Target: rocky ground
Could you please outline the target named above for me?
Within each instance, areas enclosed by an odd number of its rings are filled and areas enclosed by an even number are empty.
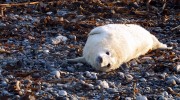
[[[177,3],[167,2],[165,9],[162,10],[163,3],[159,1],[152,1],[148,10],[145,2],[135,2],[127,3],[118,1],[106,0],[88,0],[80,1],[74,0],[59,1],[57,2],[52,2],[48,1],[30,5],[23,5],[3,6],[2,14],[0,18],[0,98],[2,100],[10,99],[13,100],[21,99],[33,100],[50,99],[75,100],[94,99],[109,100],[107,99],[117,100],[121,99],[129,100],[133,99],[142,100],[180,100],[180,30],[179,26],[180,24],[180,10]],[[106,73],[96,71],[89,66],[81,63],[73,64],[66,63],[66,58],[74,58],[82,55],[82,49],[86,41],[88,32],[94,27],[110,23],[129,23],[138,24],[144,27],[157,37],[158,37],[160,41],[174,48],[171,50],[158,50],[152,51],[147,54],[122,65],[120,68],[114,71]],[[4,1],[3,3],[8,3]]]

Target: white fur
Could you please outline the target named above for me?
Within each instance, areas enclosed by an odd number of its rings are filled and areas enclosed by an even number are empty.
[[[89,34],[87,41],[83,50],[83,57],[76,59],[77,62],[81,60],[78,59],[80,59],[91,65],[91,66],[97,70],[104,71],[106,72],[109,71],[119,68],[122,63],[127,62],[130,60],[146,53],[150,50],[153,50],[158,48],[169,49],[166,45],[159,42],[156,37],[140,26],[139,25],[129,24],[108,24],[108,25],[97,27],[92,30]],[[98,56],[102,58],[102,63],[99,63],[99,59],[97,60]],[[68,61],[74,61],[76,60],[72,59]],[[109,55],[105,53],[109,51]]]

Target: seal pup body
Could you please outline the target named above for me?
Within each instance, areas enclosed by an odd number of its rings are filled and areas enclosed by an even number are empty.
[[[68,59],[69,62],[82,62],[90,64],[91,66],[97,70],[106,72],[119,68],[121,64],[130,61],[131,59],[139,57],[141,55],[143,55],[149,51],[152,50],[160,48],[163,49],[171,49],[171,47],[167,47],[167,45],[160,42],[159,42],[157,38],[145,29],[138,25],[130,24],[107,24],[109,25],[100,26],[93,29],[89,34],[89,36],[83,49],[83,55],[84,56],[73,59]]]

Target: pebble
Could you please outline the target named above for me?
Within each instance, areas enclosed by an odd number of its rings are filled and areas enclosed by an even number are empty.
[[[78,74],[78,78],[82,80],[83,80],[87,79],[83,76],[85,75],[80,74],[79,76]]]
[[[76,41],[76,36],[74,35],[69,35],[69,38],[75,41]]]
[[[145,73],[144,77],[149,77],[150,75],[150,73],[146,72]]]
[[[152,57],[143,57],[140,59],[145,60],[152,60]]]
[[[60,16],[65,16],[68,12],[68,10],[66,9],[60,9],[62,10],[57,10],[57,14]]]
[[[49,51],[50,50],[46,49],[42,51],[46,54],[50,53],[49,52]]]
[[[141,82],[145,82],[148,81],[144,78],[141,78],[140,80]]]
[[[110,93],[118,93],[118,90],[115,88],[109,88],[106,90]]]
[[[130,97],[126,97],[125,100],[132,100],[132,98]]]
[[[168,73],[162,73],[164,74],[160,74],[159,76],[161,79],[165,79],[167,74]]]
[[[125,77],[128,82],[132,81],[133,80],[133,76],[129,74],[128,73]]]
[[[45,14],[50,15],[54,12],[48,12]]]
[[[75,68],[73,67],[68,66],[67,69],[67,70],[71,72],[75,72]]]
[[[0,22],[0,29],[5,27],[7,25],[5,24]]]
[[[148,100],[146,96],[138,96],[137,95],[136,100]]]
[[[67,37],[60,35],[56,37],[51,39],[52,43],[52,44],[56,45],[62,42],[64,43],[69,39]]]
[[[168,92],[166,91],[165,91],[161,94],[163,95],[161,96],[168,97]]]
[[[5,90],[1,90],[3,91],[1,92],[3,96],[9,96],[14,95]]]
[[[159,96],[157,100],[169,100],[167,98],[163,96]]]
[[[30,79],[26,79],[26,81],[25,79],[23,83],[26,84],[30,84],[28,83],[32,84],[32,81]]]
[[[67,96],[67,92],[65,90],[61,90],[57,92],[59,93],[58,94],[61,96]]]
[[[180,65],[178,65],[175,67],[175,71],[178,73],[180,73]]]
[[[151,89],[150,87],[146,87],[144,91],[146,93],[150,93]]]
[[[176,85],[176,81],[173,79],[168,79],[166,82],[167,84],[172,85]]]
[[[177,77],[173,75],[167,78],[169,79],[173,79],[177,82],[176,83],[180,84],[180,78]]]
[[[5,87],[6,86],[8,85],[6,81],[2,81],[0,85],[1,86]]]
[[[51,74],[52,75],[56,77],[56,78],[60,78],[60,72],[56,70],[54,71],[52,71]]]
[[[98,82],[101,88],[109,88],[109,84],[105,81],[98,80]]]
[[[91,79],[97,79],[97,74],[96,76],[97,73],[86,71],[85,73],[87,78],[88,77]]]
[[[125,77],[124,73],[122,72],[118,72],[119,77],[122,79],[126,78]]]

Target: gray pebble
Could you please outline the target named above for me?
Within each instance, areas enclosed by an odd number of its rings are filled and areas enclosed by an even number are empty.
[[[148,81],[144,78],[141,78],[140,80],[141,82],[145,82]]]
[[[130,97],[126,97],[125,100],[132,100],[132,98]]]
[[[97,79],[97,74],[96,76],[97,73],[87,71],[85,72],[86,76],[87,77],[91,79]]]
[[[26,79],[25,81],[24,79],[24,84],[30,84],[28,83],[32,84],[32,81],[30,79]]]
[[[73,72],[75,71],[75,68],[70,66],[68,66],[67,69],[68,71]]]
[[[105,81],[98,80],[98,82],[101,88],[109,88],[109,84]]]
[[[69,38],[75,41],[76,41],[76,36],[74,35],[69,35]]]
[[[162,94],[162,96],[167,97],[168,97],[168,92],[164,91]]]
[[[137,95],[136,100],[148,100],[146,96],[138,96]]]
[[[110,93],[117,93],[118,92],[116,88],[109,88],[106,90]]]
[[[47,54],[50,52],[48,49],[43,50],[44,53]]]
[[[167,74],[168,73],[162,73],[164,74],[160,74],[159,76],[161,79],[165,79]]]
[[[125,77],[128,82],[132,81],[133,80],[133,76],[129,74],[128,73]]]
[[[4,87],[8,85],[6,81],[2,81],[0,85]]]
[[[150,73],[146,72],[145,73],[145,77],[149,77],[150,75]]]
[[[144,91],[146,93],[150,93],[151,89],[150,87],[146,87]]]
[[[61,96],[67,96],[67,92],[65,90],[61,90],[57,92],[59,93],[58,94]]]
[[[5,90],[1,90],[3,91],[1,92],[3,96],[9,96],[14,95]]]
[[[173,79],[168,79],[166,82],[167,84],[172,85],[176,85],[176,81]]]
[[[180,73],[180,65],[178,65],[175,67],[175,71],[178,73]]]
[[[56,77],[56,78],[60,78],[60,72],[56,70],[54,71],[52,71],[51,74],[52,75]]]
[[[60,9],[62,10],[57,10],[57,14],[60,16],[65,16],[68,12],[68,10],[66,9]]]
[[[114,82],[108,82],[109,86],[113,88],[117,87],[116,86]]]
[[[77,95],[70,95],[70,100],[77,100],[79,99],[75,96]]]
[[[169,100],[167,98],[163,96],[159,96],[157,100]]]
[[[66,42],[68,38],[64,36],[60,35],[56,37],[51,39],[52,43],[52,44],[56,45],[62,42],[65,43]]]
[[[125,77],[124,73],[122,72],[118,72],[119,77],[122,79],[126,78]]]
[[[45,14],[50,15],[54,12],[48,12]]]
[[[176,83],[180,84],[180,78],[173,75],[167,78],[169,79],[173,79],[177,82]]]
[[[0,22],[0,29],[5,27],[7,25],[5,24]]]
[[[79,77],[78,78],[82,80],[83,80],[87,79],[81,74],[77,76]]]
[[[88,87],[92,89],[94,89],[94,85],[92,84],[87,84]]]

